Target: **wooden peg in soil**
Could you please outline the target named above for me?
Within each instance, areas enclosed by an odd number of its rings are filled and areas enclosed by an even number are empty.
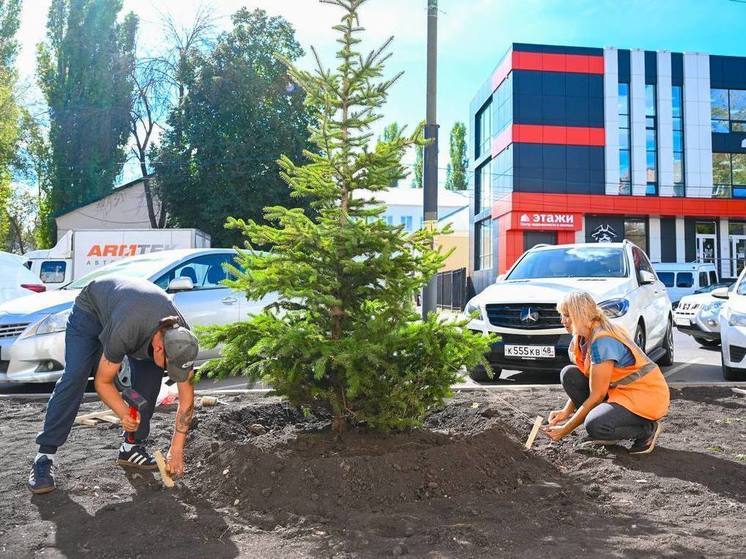
[[[173,488],[175,484],[168,472],[167,469],[165,460],[160,450],[156,450],[154,454],[162,480],[163,485],[167,488]]]
[[[527,450],[531,448],[543,422],[543,416],[537,416],[534,421],[533,425],[527,440],[525,444],[525,447]]]
[[[203,396],[200,400],[200,406],[203,407],[208,407],[216,405],[218,403],[218,399],[216,397],[212,396]]]

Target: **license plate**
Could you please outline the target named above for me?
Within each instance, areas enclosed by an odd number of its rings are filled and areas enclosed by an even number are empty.
[[[555,350],[554,346],[513,345],[504,345],[504,353],[506,357],[515,357],[527,359],[546,359],[555,357]]]
[[[677,326],[690,326],[691,324],[691,320],[687,317],[678,317],[674,316],[674,321]]]

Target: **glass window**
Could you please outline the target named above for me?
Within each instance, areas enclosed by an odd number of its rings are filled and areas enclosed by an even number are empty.
[[[619,131],[619,143],[620,149],[624,149],[626,150],[630,149],[629,131],[628,129],[620,128]]]
[[[656,116],[656,102],[655,85],[651,84],[646,84],[645,88],[646,102],[646,116]]]
[[[731,185],[731,167],[730,154],[718,153],[713,153],[712,157],[713,159],[713,183],[716,185]]]
[[[648,182],[656,182],[657,178],[657,157],[655,151],[646,151],[646,161],[647,165],[646,176]]]
[[[681,131],[673,131],[673,148],[674,152],[683,153],[683,135]]]
[[[631,181],[630,160],[630,152],[627,150],[620,150],[620,180],[627,182]]]
[[[638,219],[627,219],[624,223],[624,238],[633,243],[645,251],[647,250],[647,245],[646,224],[644,220]]]
[[[623,249],[598,246],[591,247],[562,248],[538,250],[527,254],[518,262],[506,279],[508,280],[546,278],[599,277],[627,277],[628,274]]]
[[[646,150],[650,151],[654,151],[656,148],[656,132],[654,128],[648,128],[646,131]]]
[[[708,276],[707,272],[700,272],[699,275],[699,287],[704,287],[708,285]]]
[[[717,120],[713,119],[711,122],[711,131],[714,133],[729,133],[729,122],[726,120]]]
[[[492,237],[491,232],[492,221],[490,217],[486,219],[476,223],[475,230],[475,264],[477,270],[488,269],[492,267]]]
[[[629,84],[625,83],[618,83],[618,90],[619,137],[620,152],[619,156],[620,164],[620,173],[619,194],[624,195],[632,195],[630,164],[630,148],[631,140],[629,115],[630,111]]]
[[[730,119],[734,121],[746,121],[746,90],[730,90],[729,94],[730,108]]]
[[[477,152],[476,156],[478,157],[489,152],[492,133],[492,119],[491,102],[488,102],[477,114],[476,118],[477,140]]]
[[[42,282],[46,284],[63,283],[65,279],[66,263],[65,261],[46,261],[42,262],[39,275]]]
[[[169,259],[154,253],[153,255],[125,258],[90,272],[62,289],[81,289],[87,285],[93,280],[108,277],[131,277],[148,278],[157,273],[169,264]]]
[[[710,95],[711,99],[711,118],[714,120],[728,120],[729,116],[728,99],[728,90],[724,89],[711,89]]]
[[[718,283],[718,279],[716,271],[711,271],[709,272],[710,280],[710,284],[712,284],[713,285]]]
[[[400,219],[400,224],[404,226],[404,230],[407,231],[412,231],[412,216],[401,216]]]
[[[746,122],[731,121],[731,128],[733,132],[746,132]]]
[[[675,120],[682,117],[682,86],[672,86],[672,115]]]
[[[677,275],[676,287],[683,288],[689,288],[693,287],[694,281],[694,277],[692,272],[679,272]]]
[[[492,180],[491,171],[492,165],[492,161],[487,161],[483,166],[479,168],[478,175],[478,181],[477,185],[478,193],[478,204],[476,208],[476,214],[491,207],[492,191],[491,193]]]
[[[716,232],[715,222],[697,222],[695,226],[697,234],[709,234],[714,235]]]
[[[746,154],[732,154],[732,184],[742,186],[746,185]]]
[[[618,112],[620,115],[623,114],[629,115],[629,84],[625,83],[618,83]]]
[[[673,176],[674,184],[680,184],[684,182],[683,164],[683,160],[682,153],[674,153],[673,172]]]
[[[672,272],[658,272],[657,275],[660,280],[665,286],[670,288],[674,286],[674,280],[675,274]]]
[[[173,279],[186,277],[192,280],[195,290],[222,288],[226,288],[221,282],[227,279],[227,274],[224,268],[224,264],[231,264],[235,265],[234,260],[235,256],[231,254],[209,254],[196,257],[176,266],[161,276],[155,283],[160,287],[165,290]]]

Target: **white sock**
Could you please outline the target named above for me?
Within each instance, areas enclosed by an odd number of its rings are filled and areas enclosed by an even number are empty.
[[[54,463],[55,463],[55,454],[39,453],[37,453],[36,458],[35,456],[34,462],[36,462],[42,458],[42,457],[46,457]]]
[[[121,446],[121,450],[122,450],[125,452],[129,452],[132,448],[132,447],[136,445],[128,443],[127,442],[123,442]]]

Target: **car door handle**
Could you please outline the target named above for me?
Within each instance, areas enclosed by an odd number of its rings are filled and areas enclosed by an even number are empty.
[[[237,303],[237,298],[230,296],[224,298],[220,300],[223,304],[230,305]]]

